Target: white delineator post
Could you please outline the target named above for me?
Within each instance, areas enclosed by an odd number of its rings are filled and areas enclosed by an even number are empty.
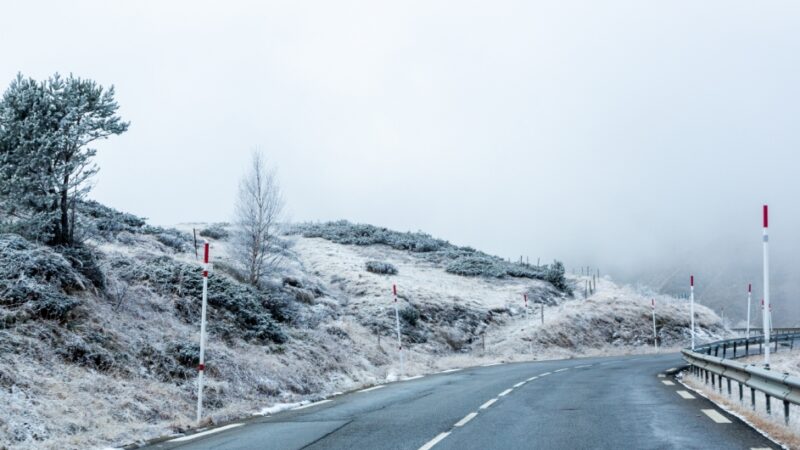
[[[396,284],[393,284],[393,291],[394,301],[396,320],[396,326],[397,336],[399,355],[400,367],[400,371],[399,376],[402,376],[404,373],[404,365],[403,350],[402,346],[400,326],[399,315],[399,308],[397,298],[397,291]]]
[[[657,337],[656,323],[655,310],[655,300],[651,298],[652,312],[653,325],[654,337],[654,347],[656,351],[658,350]]]
[[[695,325],[694,302],[694,278],[692,274],[690,277],[690,303],[691,325],[691,349],[694,350],[695,348]]]
[[[748,284],[747,307],[747,312],[746,337],[749,337],[750,333],[751,311],[752,284],[750,283]]]
[[[208,279],[209,247],[207,239],[204,243],[204,263],[202,276],[203,284],[202,296],[201,319],[200,346],[200,352],[198,370],[198,379],[197,422],[200,423],[202,416],[203,388],[203,381],[205,365],[204,355],[205,351],[207,301]]]
[[[763,282],[764,304],[763,322],[765,350],[764,354],[765,358],[765,367],[769,369],[770,361],[770,318],[771,306],[770,308],[769,273],[768,244],[768,206],[764,204],[763,209]]]

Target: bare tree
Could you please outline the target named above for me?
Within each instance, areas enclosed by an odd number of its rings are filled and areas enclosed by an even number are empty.
[[[250,166],[240,182],[238,196],[235,207],[235,223],[236,227],[233,238],[234,258],[240,266],[247,281],[257,287],[263,278],[278,262],[280,253],[270,251],[275,248],[278,225],[283,209],[284,203],[275,169],[268,166],[263,156],[258,150],[252,153]]]

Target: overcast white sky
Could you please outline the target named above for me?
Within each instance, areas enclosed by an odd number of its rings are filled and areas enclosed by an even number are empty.
[[[0,82],[8,84],[18,71],[40,79],[56,71],[92,78],[105,85],[115,84],[123,118],[131,121],[130,132],[101,144],[94,199],[167,225],[190,221],[229,220],[237,182],[252,149],[258,145],[278,168],[292,220],[350,219],[405,230],[418,230],[503,255],[566,259],[568,267],[594,263],[617,269],[677,260],[691,271],[699,248],[714,252],[734,249],[743,258],[759,261],[761,203],[772,204],[775,251],[792,261],[798,247],[790,234],[800,231],[798,204],[800,161],[800,3],[793,1],[499,1],[487,2],[453,1],[352,2],[338,1],[207,2],[195,1],[41,1],[7,2],[0,8]]]

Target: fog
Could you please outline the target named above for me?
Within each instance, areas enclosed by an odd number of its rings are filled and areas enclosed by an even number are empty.
[[[797,2],[707,1],[642,2],[634,1],[487,2],[197,2],[11,1],[0,7],[0,83],[9,83],[18,72],[40,79],[60,71],[115,85],[123,117],[132,122],[128,133],[100,144],[97,161],[101,168],[92,196],[103,203],[150,218],[157,224],[230,220],[237,181],[253,148],[260,148],[279,171],[291,221],[346,219],[404,230],[418,230],[504,256],[563,260],[569,269],[590,265],[619,280],[645,284],[672,294],[685,293],[690,272],[698,278],[698,299],[738,319],[744,315],[745,285],[751,280],[757,293],[761,285],[761,204],[770,203],[773,292],[776,326],[800,323],[800,307],[796,306],[800,217],[796,200],[799,190],[800,98],[800,6]]]

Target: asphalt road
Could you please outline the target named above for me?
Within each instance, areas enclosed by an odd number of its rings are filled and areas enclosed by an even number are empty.
[[[675,448],[730,449],[779,448],[742,422],[720,410],[703,398],[686,392],[685,388],[663,374],[665,370],[682,365],[678,354],[646,356],[595,358],[508,364],[472,368],[389,384],[376,389],[334,397],[328,402],[242,422],[222,431],[178,441],[173,440],[152,445],[152,449],[360,449],[515,449],[656,449]]]

